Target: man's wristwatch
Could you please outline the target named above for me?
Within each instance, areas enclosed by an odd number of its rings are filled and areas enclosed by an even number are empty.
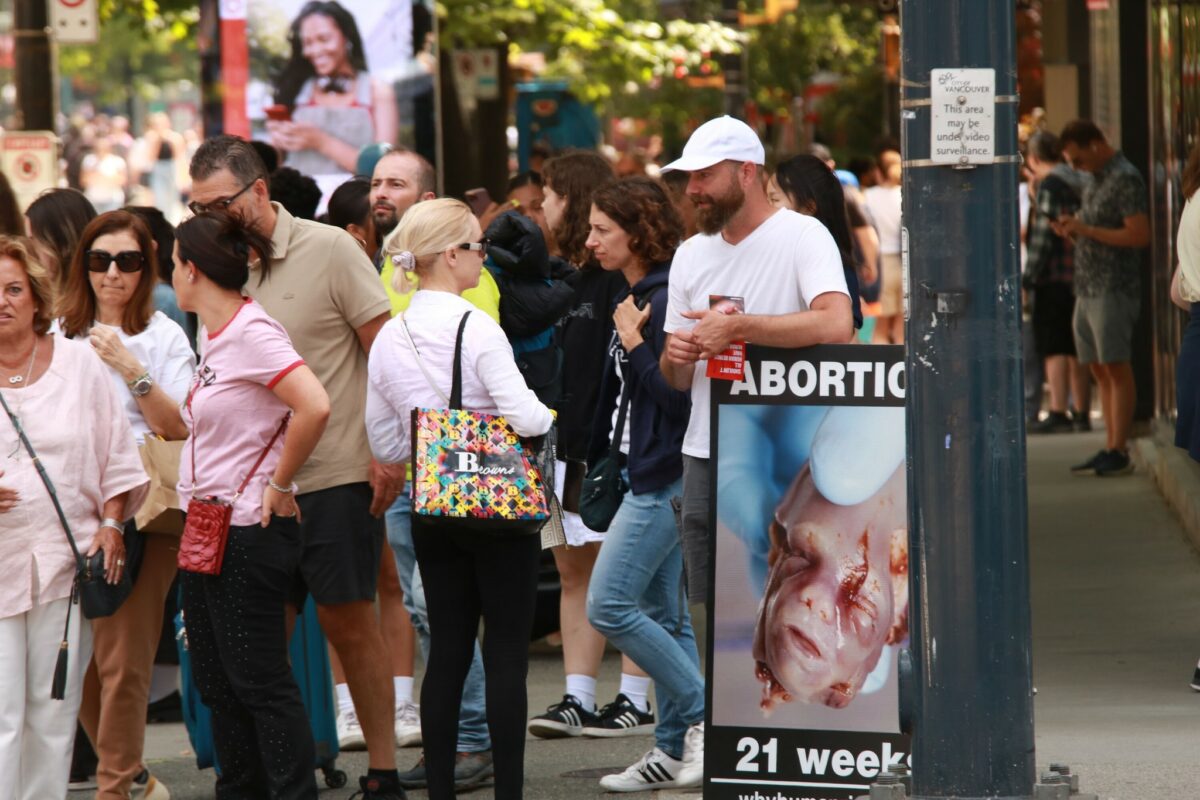
[[[150,392],[154,384],[149,372],[144,372],[139,376],[127,384],[132,394],[136,397],[144,397]]]

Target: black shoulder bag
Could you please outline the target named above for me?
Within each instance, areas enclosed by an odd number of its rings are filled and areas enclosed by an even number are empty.
[[[64,512],[58,500],[55,488],[17,418],[0,392],[0,401],[49,494],[74,556],[76,564],[76,572],[51,690],[52,699],[64,700],[68,651],[68,637],[72,606],[79,602],[85,618],[90,619],[112,616],[133,590],[128,570],[122,570],[121,580],[116,584],[109,584],[105,578],[104,552],[99,550],[89,558],[82,555],[74,538]]]
[[[618,414],[608,453],[595,463],[584,478],[579,501],[579,514],[585,525],[594,532],[606,532],[620,507],[629,487],[622,474],[620,447],[623,437],[631,399],[631,376],[624,374]],[[643,297],[644,302],[637,303],[639,308],[644,308],[652,299],[653,291]]]

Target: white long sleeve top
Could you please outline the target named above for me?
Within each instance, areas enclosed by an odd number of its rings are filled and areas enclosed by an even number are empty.
[[[369,356],[366,425],[371,449],[378,462],[395,463],[407,460],[411,454],[411,411],[415,408],[444,408],[447,403],[430,384],[405,336],[405,321],[426,370],[447,399],[450,395],[456,333],[463,314],[472,311],[464,332],[462,356],[462,405],[466,410],[504,416],[519,436],[535,436],[547,433],[552,423],[552,414],[527,385],[517,367],[511,347],[500,325],[460,296],[444,291],[418,290],[406,311],[383,326],[374,343]]]

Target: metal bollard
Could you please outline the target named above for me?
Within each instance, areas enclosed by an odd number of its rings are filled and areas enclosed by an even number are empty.
[[[1034,789],[1034,800],[1070,800],[1070,785],[1058,772],[1048,772],[1042,774],[1041,779]]]
[[[875,783],[870,787],[869,800],[907,800],[908,796],[904,785],[901,781],[901,776],[889,770],[881,772],[878,776]]]

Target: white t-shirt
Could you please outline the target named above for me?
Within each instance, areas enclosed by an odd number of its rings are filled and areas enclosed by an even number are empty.
[[[622,349],[614,359],[615,371],[618,386],[617,403],[612,415],[610,430],[610,442],[615,434],[620,412],[621,400],[625,387],[622,363],[626,357]],[[631,418],[630,410],[627,410],[619,447],[619,451],[627,456],[630,452],[631,438]],[[614,347],[620,348],[619,341],[614,332]]]
[[[697,234],[682,244],[673,259],[669,285],[669,302],[664,330],[668,333],[691,329],[697,323],[682,316],[683,311],[708,310],[711,295],[743,297],[746,315],[780,315],[808,310],[810,302],[824,293],[835,292],[848,295],[840,252],[828,230],[815,218],[780,209],[737,245],[731,245],[720,235]],[[710,389],[704,360],[695,365],[691,395],[691,415],[682,450],[685,455],[706,459],[710,457],[709,437]]]
[[[171,398],[181,404],[186,398],[196,367],[196,359],[185,333],[180,326],[160,311],[155,311],[143,332],[131,336],[118,326],[103,325],[116,333],[129,352],[143,365],[153,381]],[[145,435],[152,432],[123,376],[114,369],[106,366],[126,414],[138,445],[143,444]],[[51,331],[61,333],[59,322],[54,321]],[[86,343],[88,336],[82,335],[76,338]],[[97,321],[94,326],[102,325]]]
[[[895,255],[901,253],[901,216],[902,210],[901,187],[893,187],[873,186],[864,191],[865,202],[869,210],[880,240],[880,250],[882,255]]]

